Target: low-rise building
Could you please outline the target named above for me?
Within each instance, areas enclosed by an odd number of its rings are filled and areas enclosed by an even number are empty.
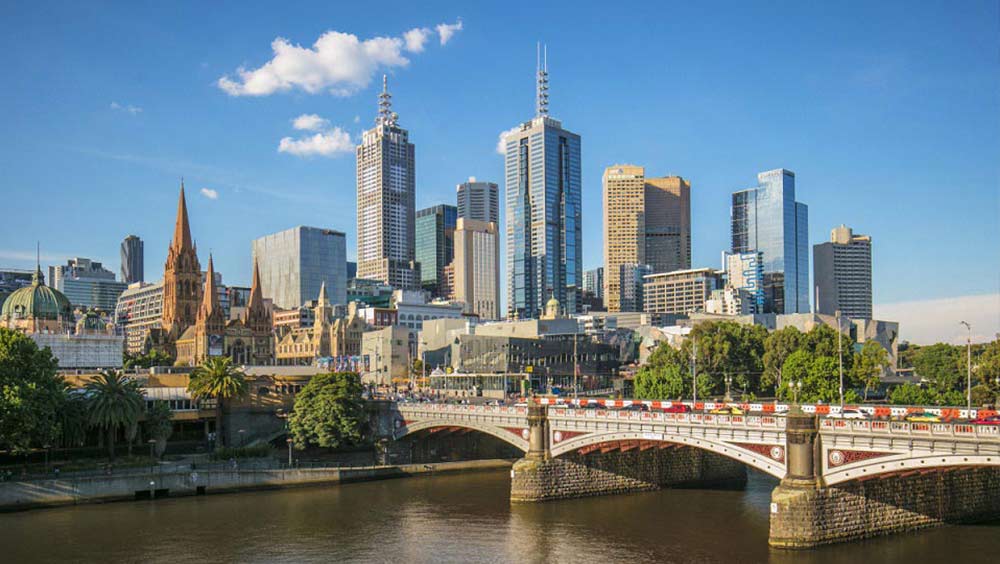
[[[369,370],[362,375],[363,382],[379,386],[404,385],[410,380],[410,367],[415,354],[417,335],[416,331],[403,326],[390,326],[381,329],[365,332],[362,337],[361,355],[369,359]]]
[[[684,315],[705,310],[705,302],[710,298],[713,291],[723,287],[723,273],[710,268],[701,268],[653,274],[645,276],[644,292],[645,312],[650,313],[663,313]]]
[[[142,354],[149,351],[151,333],[161,331],[161,323],[163,312],[163,282],[154,283],[137,282],[130,285],[119,297],[115,310],[115,324],[117,332],[125,337],[125,350],[130,354]]]

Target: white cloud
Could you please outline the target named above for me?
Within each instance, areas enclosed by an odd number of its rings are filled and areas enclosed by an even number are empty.
[[[354,146],[349,134],[338,126],[329,131],[317,133],[314,135],[296,139],[289,137],[282,138],[279,143],[278,152],[287,153],[301,157],[321,156],[326,157],[334,157],[339,154],[353,152]]]
[[[405,43],[405,49],[410,52],[417,53],[423,52],[425,44],[432,32],[429,28],[414,28],[404,33],[403,36]]]
[[[353,117],[353,122],[357,124],[358,123],[360,123],[360,117],[361,116],[357,115]]]
[[[110,105],[110,108],[113,110],[119,111],[133,115],[137,115],[144,110],[140,107],[129,105],[123,105],[113,101]]]
[[[206,188],[200,188],[200,194],[209,199],[213,200],[217,200],[219,196],[217,190]]]
[[[315,114],[304,114],[297,117],[293,120],[293,127],[298,130],[317,131],[328,128],[331,125],[329,121]]]
[[[508,134],[516,133],[520,130],[520,126],[516,126],[508,130],[504,131],[499,134],[498,141],[496,147],[496,151],[498,154],[505,155],[506,151],[505,138]]]
[[[226,75],[218,79],[217,86],[232,96],[261,96],[297,89],[313,94],[325,91],[342,96],[350,95],[367,86],[377,70],[408,66],[409,62],[403,52],[420,53],[429,33],[422,27],[405,32],[402,37],[378,37],[362,40],[352,34],[329,30],[320,36],[310,48],[294,44],[281,36],[272,41],[273,58],[258,68],[252,70],[242,66],[235,71],[236,76]],[[462,26],[461,20],[454,24],[441,24],[436,27],[443,46]]]
[[[440,38],[440,44],[443,46],[447,44],[450,39],[454,36],[454,34],[463,29],[463,24],[460,18],[453,24],[447,24],[443,23],[435,26]]]
[[[900,338],[916,344],[930,344],[938,342],[947,342],[955,344],[965,343],[969,332],[959,323],[964,320],[972,325],[972,342],[985,342],[995,339],[1000,330],[1000,293],[883,304],[875,304],[874,318],[900,322]]]

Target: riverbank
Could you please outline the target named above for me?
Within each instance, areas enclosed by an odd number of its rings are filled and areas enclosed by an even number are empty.
[[[67,505],[228,493],[247,491],[320,486],[448,473],[472,472],[510,468],[515,460],[493,459],[452,462],[339,468],[200,470],[164,473],[126,473],[114,475],[4,482],[0,484],[0,511],[6,512]]]

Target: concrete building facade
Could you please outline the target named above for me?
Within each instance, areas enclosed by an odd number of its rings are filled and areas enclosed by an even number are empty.
[[[854,234],[851,228],[842,225],[831,230],[831,241],[813,246],[814,288],[815,309],[817,313],[833,315],[839,310],[842,315],[858,320],[872,320],[872,241],[869,235]]]
[[[619,274],[623,264],[648,265],[652,273],[666,272],[690,268],[691,243],[690,183],[682,178],[674,176],[658,178],[646,177],[644,167],[631,165],[615,165],[605,169],[603,178],[604,240],[604,269],[612,276],[605,276],[603,296],[608,311],[636,311],[636,303],[633,298],[623,308],[622,293],[633,293],[634,289],[622,289]]]
[[[52,287],[65,294],[75,308],[87,309],[92,308],[109,313],[114,312],[116,303],[119,296],[127,287],[126,283],[117,281],[114,272],[103,267],[102,263],[86,258],[78,257],[68,261],[65,265],[49,267],[49,280]]]
[[[456,301],[464,303],[465,312],[478,315],[482,320],[500,319],[500,302],[499,298],[500,276],[499,236],[496,223],[489,223],[463,218],[458,218],[458,227],[455,233],[455,255],[453,264],[454,280],[454,297]]]
[[[457,201],[458,217],[488,223],[492,222],[499,225],[499,205],[498,184],[491,182],[477,181],[475,177],[470,177],[468,181],[457,185],[456,189],[457,195]]]
[[[704,311],[706,302],[711,297],[712,292],[723,287],[723,276],[721,272],[708,268],[699,268],[666,273],[650,274],[645,277],[644,292],[644,304],[646,313],[661,313],[683,315]]]

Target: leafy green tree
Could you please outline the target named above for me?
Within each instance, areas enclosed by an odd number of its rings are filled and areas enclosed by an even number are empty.
[[[935,403],[930,396],[929,390],[912,383],[906,383],[893,389],[889,397],[890,402],[895,405],[933,405]]]
[[[983,350],[979,357],[975,360],[974,373],[979,382],[986,386],[995,397],[1000,395],[1000,336],[998,338],[984,345]]]
[[[677,364],[665,364],[667,365],[652,366],[648,365],[641,368],[635,378],[635,397],[641,399],[662,399],[681,398],[689,391],[690,377],[685,378],[685,374]]]
[[[824,402],[828,403],[839,402],[840,396],[840,385],[837,361],[835,357],[825,356],[815,356],[808,351],[800,349],[794,352],[787,358],[782,370],[784,377],[782,384],[778,390],[778,397],[786,402],[795,398],[790,385],[801,382],[801,387],[798,398],[800,402],[807,403]],[[854,402],[858,396],[850,390],[845,390],[845,401]]]
[[[355,373],[336,373],[316,376],[297,394],[293,411],[289,418],[289,430],[296,448],[302,449],[309,445],[331,448],[336,448],[360,444],[364,437],[365,413],[364,406],[361,396],[363,390],[359,376]]]
[[[972,406],[982,406],[994,403],[996,397],[990,388],[982,384],[974,386],[971,391]]]
[[[780,387],[783,381],[782,374],[783,366],[789,355],[803,346],[804,336],[796,327],[790,326],[770,333],[764,342],[764,353],[762,358],[764,370],[761,380],[762,391],[773,387]]]
[[[57,363],[48,348],[39,350],[35,342],[28,337],[16,331],[0,328],[0,450],[6,450],[16,454],[28,452],[31,448],[51,443],[58,438],[60,429],[60,412],[65,396],[65,383],[56,375]]]
[[[864,401],[868,400],[869,391],[878,387],[881,382],[881,376],[890,363],[887,351],[877,342],[873,340],[868,340],[864,344],[859,354],[855,356],[852,372],[855,381],[864,386]]]
[[[965,363],[962,348],[944,343],[936,344],[922,347],[914,354],[913,363],[917,374],[923,378],[927,379],[938,392],[943,393],[954,390],[964,389]]]
[[[108,370],[103,372],[85,386],[91,425],[103,429],[107,434],[107,443],[110,459],[114,460],[115,455],[114,446],[115,438],[119,428],[127,429],[135,424],[143,409],[143,394],[136,381],[126,376],[120,371]]]
[[[764,341],[767,330],[760,326],[739,324],[734,322],[723,321],[701,323],[694,328],[684,347],[688,352],[696,343],[700,394],[703,378],[709,394],[720,394],[725,390],[725,377],[732,377],[734,387],[747,393],[754,393],[760,390],[760,375],[763,368]]]
[[[161,457],[166,447],[166,443],[173,431],[173,414],[167,402],[158,400],[151,403],[147,409],[146,414],[146,433],[151,439],[156,441],[155,449],[157,458]]]
[[[126,352],[123,356],[123,364],[125,369],[138,368],[148,368],[156,366],[172,366],[174,363],[174,359],[166,353],[157,350],[153,350],[145,354],[138,354],[134,355]]]
[[[249,391],[245,374],[233,365],[230,357],[210,357],[203,364],[195,368],[191,375],[188,386],[188,390],[196,399],[211,398],[216,399],[216,421],[215,428],[220,446],[226,446],[225,434],[223,430],[223,424],[224,402],[234,399],[245,397]]]

